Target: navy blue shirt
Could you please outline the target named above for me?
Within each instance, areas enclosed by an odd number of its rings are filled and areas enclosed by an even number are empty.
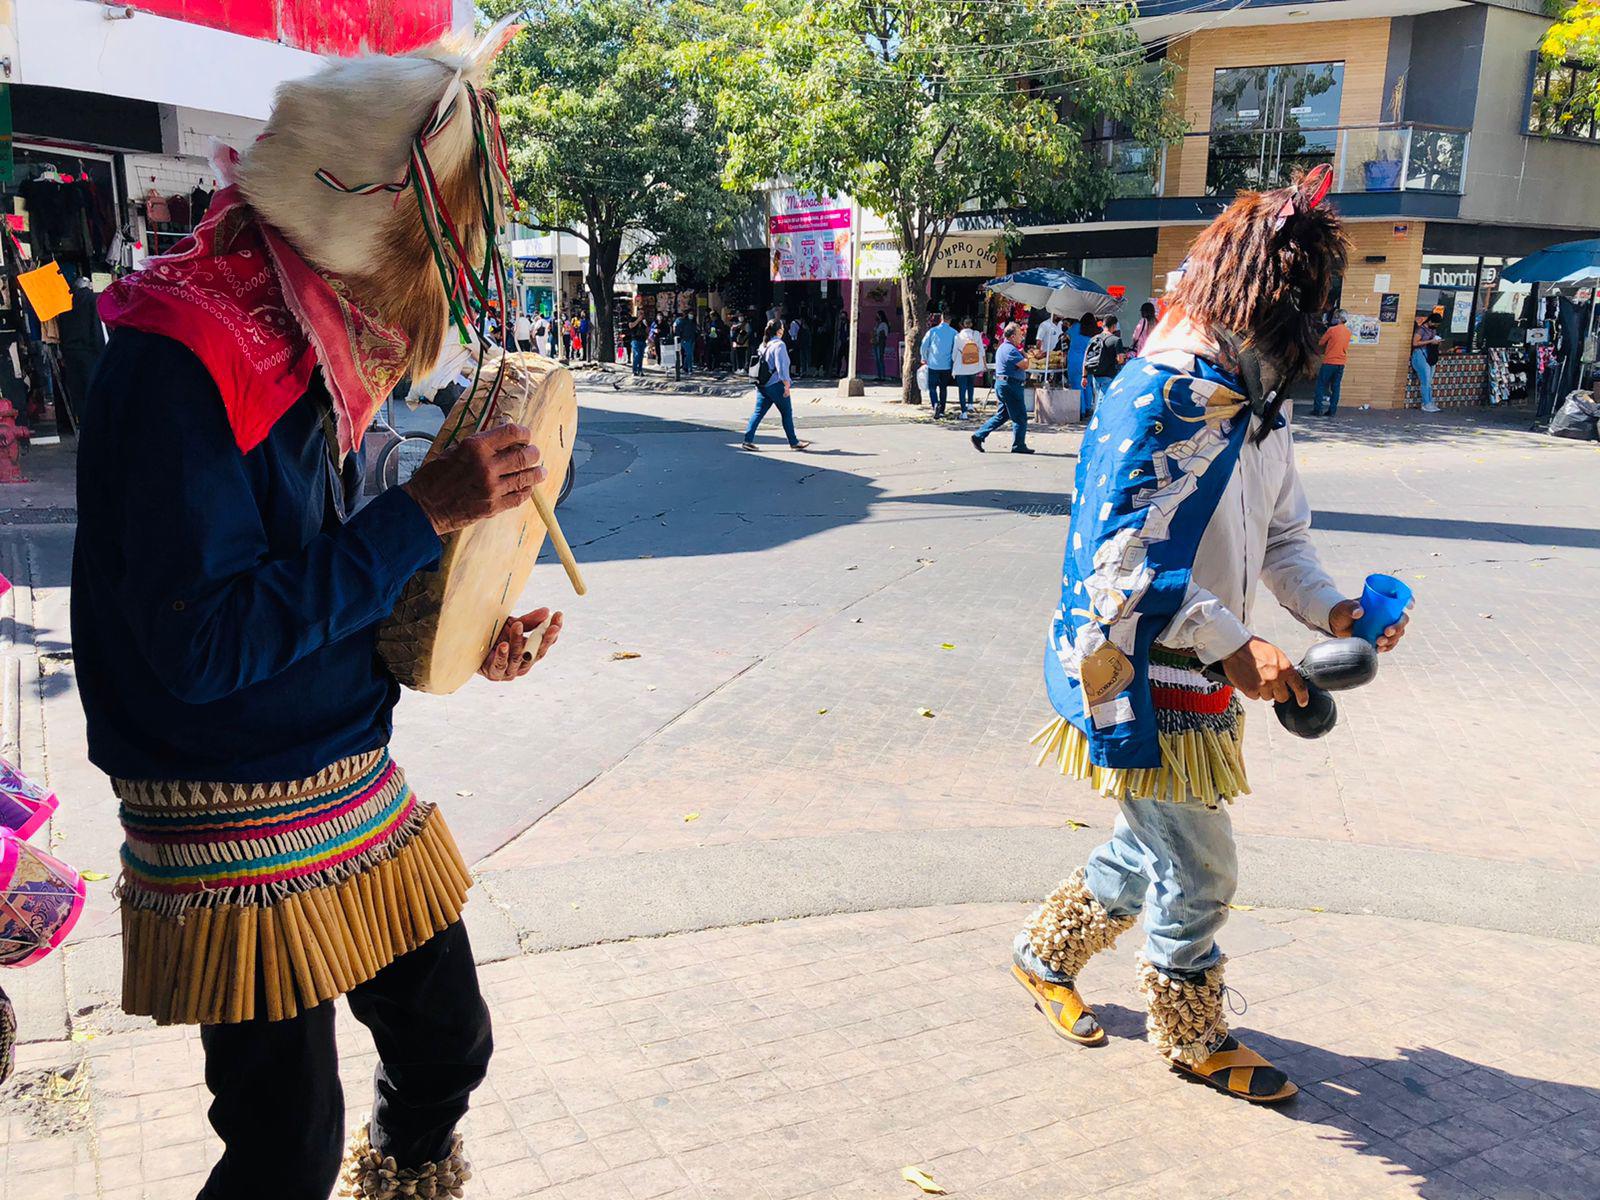
[[[1013,383],[1025,383],[1027,375],[1024,353],[1008,340],[1003,340],[997,352],[996,361],[996,375],[998,381]]]
[[[437,564],[441,543],[418,505],[401,489],[388,491],[341,524],[344,493],[322,428],[326,396],[319,381],[247,455],[236,447],[219,392],[201,362],[176,340],[118,329],[101,359],[81,415],[78,462],[78,524],[72,579],[72,631],[77,677],[86,714],[90,759],[114,778],[262,782],[305,778],[341,758],[385,746],[399,687],[376,653],[376,629],[413,573]]]

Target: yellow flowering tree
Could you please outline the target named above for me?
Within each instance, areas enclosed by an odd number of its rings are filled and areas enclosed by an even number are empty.
[[[1569,94],[1558,97],[1562,111],[1546,114],[1552,118],[1544,127],[1557,132],[1568,122],[1592,114],[1600,118],[1600,0],[1573,0],[1562,5],[1559,19],[1548,32],[1542,47],[1545,60],[1555,63],[1574,63],[1589,69],[1575,72],[1575,82]]]

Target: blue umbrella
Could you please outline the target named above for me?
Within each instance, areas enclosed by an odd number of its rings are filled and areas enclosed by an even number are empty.
[[[1526,257],[1501,271],[1501,280],[1516,283],[1548,283],[1589,284],[1600,282],[1600,239],[1590,239],[1553,245]]]
[[[985,288],[1016,302],[1036,308],[1044,308],[1056,315],[1077,318],[1087,311],[1102,317],[1114,314],[1122,308],[1123,300],[1109,294],[1104,287],[1082,276],[1063,270],[1048,268],[1032,268],[987,281]]]

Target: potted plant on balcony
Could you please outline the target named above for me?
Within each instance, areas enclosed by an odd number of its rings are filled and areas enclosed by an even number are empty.
[[[1388,125],[1395,127],[1377,130],[1374,145],[1374,156],[1363,163],[1364,185],[1367,192],[1399,191],[1404,153],[1405,130],[1399,127],[1404,95],[1405,77],[1401,76],[1397,81],[1389,99]]]

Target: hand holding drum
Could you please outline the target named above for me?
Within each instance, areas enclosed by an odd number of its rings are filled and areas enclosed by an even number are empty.
[[[525,503],[546,476],[539,449],[531,444],[531,432],[522,425],[504,424],[470,436],[439,457],[426,461],[404,487],[429,519],[436,533],[441,536]]]

